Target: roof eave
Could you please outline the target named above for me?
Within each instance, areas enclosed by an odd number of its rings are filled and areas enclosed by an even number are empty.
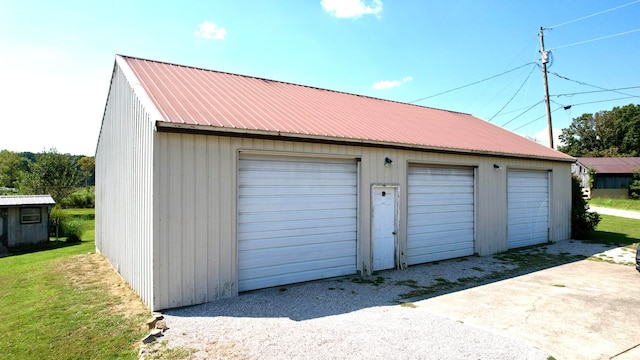
[[[186,133],[204,134],[224,136],[262,138],[309,142],[379,147],[409,150],[472,155],[480,155],[496,157],[504,157],[524,159],[531,159],[568,162],[574,163],[576,159],[572,157],[566,158],[541,156],[511,153],[507,153],[479,150],[427,146],[423,145],[397,143],[366,139],[341,138],[337,137],[306,134],[300,134],[284,132],[234,128],[218,127],[207,125],[203,125],[167,122],[159,119],[156,123],[156,131],[163,132]]]

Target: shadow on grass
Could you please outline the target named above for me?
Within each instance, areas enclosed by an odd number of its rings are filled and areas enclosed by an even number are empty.
[[[75,246],[82,244],[82,241],[78,242],[55,241],[50,241],[41,243],[20,245],[8,248],[8,253],[4,256],[13,256],[52,250],[66,247]]]
[[[640,239],[630,237],[626,234],[609,232],[605,231],[599,231],[597,230],[592,232],[587,240],[583,240],[584,242],[615,246],[627,246],[631,245],[640,241]]]

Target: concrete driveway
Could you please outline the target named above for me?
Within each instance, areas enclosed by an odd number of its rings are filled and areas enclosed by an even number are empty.
[[[640,274],[632,266],[584,260],[547,269],[489,284],[447,294],[414,303],[418,308],[486,329],[510,336],[524,339],[553,355],[557,359],[640,359],[640,278]]]

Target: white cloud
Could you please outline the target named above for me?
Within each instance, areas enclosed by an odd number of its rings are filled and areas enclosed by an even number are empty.
[[[385,80],[379,81],[373,84],[372,88],[376,90],[381,90],[390,89],[401,85],[408,82],[412,81],[414,79],[410,76],[406,76],[408,77],[403,77],[401,81],[397,80],[391,80],[393,81]]]
[[[208,21],[204,21],[203,23],[198,25],[200,31],[194,31],[194,35],[207,39],[220,40],[224,40],[227,33],[226,29],[219,27],[214,23]]]
[[[380,0],[321,0],[320,4],[326,12],[338,18],[357,18],[363,15],[374,15],[379,16],[379,14],[382,10],[382,1]]]
[[[544,145],[549,146],[549,140],[548,127],[546,127],[535,134],[531,137],[536,141]],[[562,145],[559,140],[559,136],[562,130],[561,129],[553,128],[553,134],[554,148],[556,148],[556,150],[559,145]]]

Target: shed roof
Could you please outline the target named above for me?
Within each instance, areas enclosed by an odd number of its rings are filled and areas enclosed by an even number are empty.
[[[577,157],[577,162],[586,168],[593,169],[599,174],[631,174],[635,171],[640,171],[640,157],[619,157],[615,158],[607,157]]]
[[[14,206],[37,205],[54,205],[55,201],[53,199],[50,195],[11,195],[9,196],[0,196],[0,206]]]
[[[571,157],[468,114],[438,109],[259,78],[130,57],[117,57],[125,62],[137,79],[128,79],[133,85],[140,84],[162,118],[156,120],[159,129],[214,131],[356,143],[469,153],[475,153],[574,161]]]

